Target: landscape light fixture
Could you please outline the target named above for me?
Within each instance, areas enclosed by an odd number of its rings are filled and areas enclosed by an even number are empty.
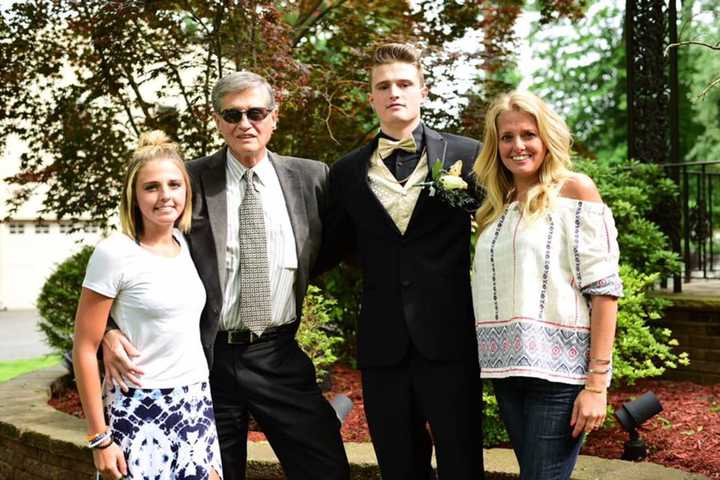
[[[662,406],[653,392],[647,392],[634,400],[625,403],[614,413],[615,417],[619,422],[625,431],[629,432],[629,441],[625,442],[622,459],[632,461],[644,459],[647,455],[647,450],[645,442],[639,436],[637,430],[643,423],[663,410]]]

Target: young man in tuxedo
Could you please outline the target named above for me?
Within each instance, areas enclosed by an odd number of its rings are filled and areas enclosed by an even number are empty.
[[[473,186],[469,176],[480,146],[476,140],[434,131],[421,121],[420,110],[428,92],[416,49],[402,44],[386,44],[376,50],[370,71],[370,103],[380,121],[380,133],[369,143],[343,157],[330,168],[331,210],[323,225],[323,254],[326,266],[353,252],[358,256],[364,279],[358,333],[358,364],[361,369],[365,410],[383,480],[415,480],[432,478],[431,455],[434,442],[439,478],[450,480],[475,480],[483,478],[481,414],[482,402],[474,322],[470,290],[470,212],[451,205],[422,184],[430,180],[433,164],[440,162],[445,170],[461,160],[461,175]]]

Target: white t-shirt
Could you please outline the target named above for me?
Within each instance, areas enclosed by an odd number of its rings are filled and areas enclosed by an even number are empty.
[[[208,380],[208,367],[201,343],[199,321],[206,299],[206,293],[190,255],[187,243],[181,232],[176,229],[173,234],[181,246],[180,253],[174,257],[159,256],[143,248],[125,234],[116,233],[101,241],[96,247],[87,267],[83,287],[114,299],[111,310],[112,317],[121,330],[142,354],[133,360],[145,373],[141,378],[142,388],[173,388]]]

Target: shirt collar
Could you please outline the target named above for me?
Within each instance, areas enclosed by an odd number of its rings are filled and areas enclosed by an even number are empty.
[[[268,177],[272,175],[273,169],[266,150],[265,154],[256,165],[252,168],[256,175],[262,185],[268,185]],[[238,178],[242,178],[248,168],[236,159],[229,148],[227,150],[226,167]]]

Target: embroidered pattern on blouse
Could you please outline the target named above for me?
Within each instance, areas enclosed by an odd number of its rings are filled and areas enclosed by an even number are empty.
[[[548,222],[548,233],[546,243],[542,281],[542,286],[540,294],[539,314],[538,318],[542,318],[545,306],[550,265],[550,254],[554,229],[554,223],[551,215],[548,214],[546,218]]]
[[[580,265],[579,243],[580,227],[581,222],[580,219],[583,203],[582,201],[578,201],[578,202],[575,214],[574,227],[574,241],[573,250],[575,263],[577,282],[578,287],[582,286],[581,270]]]
[[[493,299],[495,318],[497,321],[499,318],[499,309],[498,305],[496,277],[495,260],[495,245],[506,216],[510,208],[506,208],[502,215],[499,219],[491,242],[490,249],[491,280],[493,295]]]
[[[580,379],[586,377],[590,343],[590,329],[559,328],[547,325],[542,322],[530,320],[523,320],[478,328],[477,333],[480,365],[484,374],[517,372],[540,371],[559,377]]]
[[[595,281],[582,288],[581,292],[585,295],[604,295],[619,298],[623,296],[623,286],[622,281],[617,273],[613,273],[607,277]]]

